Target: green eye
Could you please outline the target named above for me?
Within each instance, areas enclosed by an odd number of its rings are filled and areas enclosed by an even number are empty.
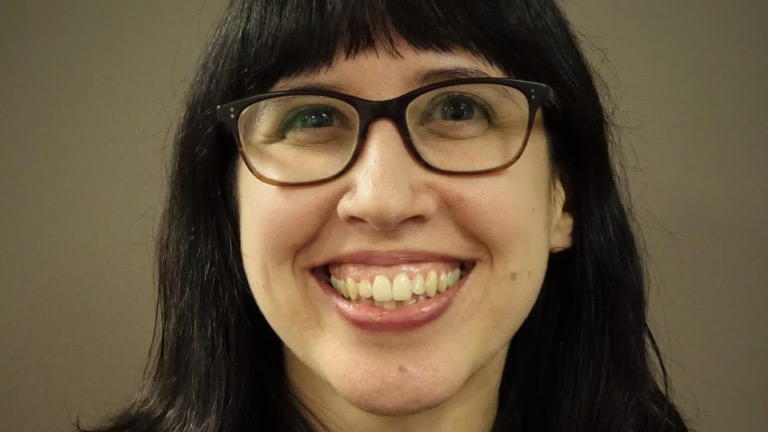
[[[294,131],[332,127],[337,123],[338,117],[338,110],[328,106],[319,105],[300,108],[290,113],[284,120],[280,128],[283,136]]]
[[[306,103],[298,104],[290,109],[282,110],[286,113],[274,113],[275,118],[280,120],[269,122],[278,126],[269,135],[276,137],[272,142],[285,145],[302,146],[310,145],[315,146],[320,144],[329,145],[345,144],[356,131],[356,123],[343,113],[343,108],[323,103]]]

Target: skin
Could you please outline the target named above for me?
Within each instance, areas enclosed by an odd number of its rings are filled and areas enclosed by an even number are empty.
[[[572,219],[563,209],[564,195],[559,180],[553,176],[542,119],[538,118],[524,154],[512,167],[497,173],[473,176],[448,176],[429,172],[410,157],[394,124],[384,118],[372,123],[360,159],[344,176],[324,184],[300,187],[277,187],[258,181],[240,161],[237,180],[244,267],[255,299],[267,319],[284,343],[288,378],[299,399],[310,410],[317,426],[340,431],[490,430],[495,414],[498,389],[508,344],[532,308],[544,279],[549,253],[570,247]],[[386,252],[408,250],[426,251],[476,262],[474,268],[448,310],[435,321],[406,332],[364,332],[338,316],[310,270],[342,254],[359,250]],[[418,51],[399,43],[399,56],[368,51],[353,58],[339,58],[325,71],[281,79],[273,89],[284,89],[317,84],[370,100],[390,99],[429,82],[453,78],[471,69],[473,73],[500,77],[506,74],[486,62],[460,51],[445,53]]]

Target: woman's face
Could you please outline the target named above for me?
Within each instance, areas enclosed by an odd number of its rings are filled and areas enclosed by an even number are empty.
[[[299,397],[331,407],[346,406],[376,414],[397,415],[412,414],[483,391],[496,395],[508,343],[529,313],[541,287],[550,252],[570,246],[571,217],[563,211],[564,196],[558,179],[553,177],[542,120],[538,117],[524,154],[512,167],[497,173],[469,176],[446,176],[426,170],[410,156],[393,122],[381,118],[372,124],[356,165],[338,179],[312,186],[280,187],[258,181],[240,161],[237,173],[243,263],[253,295],[265,317],[283,341],[289,378]],[[505,76],[500,70],[464,52],[415,51],[403,43],[398,48],[401,56],[369,52],[347,59],[341,57],[326,70],[283,79],[273,88],[281,90],[307,86],[322,86],[370,100],[387,100],[431,82],[469,75]],[[361,300],[364,294],[384,299],[394,283],[396,292],[406,287],[412,303]],[[330,278],[353,282],[357,300],[346,299],[331,287]]]

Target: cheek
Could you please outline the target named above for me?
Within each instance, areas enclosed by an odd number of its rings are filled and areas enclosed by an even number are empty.
[[[323,219],[320,215],[323,208],[318,198],[318,194],[306,194],[294,189],[272,187],[252,178],[248,172],[238,178],[238,196],[241,248],[244,269],[249,285],[259,307],[273,327],[281,327],[288,317],[306,316],[309,320],[311,312],[300,303],[303,276],[296,271],[296,257],[321,229]]]
[[[249,194],[241,196],[240,203],[240,223],[241,241],[244,261],[249,261],[261,256],[261,259],[275,259],[284,261],[290,251],[298,247],[303,237],[309,235],[311,228],[308,218],[302,216],[301,207],[268,194]]]
[[[469,310],[482,310],[486,312],[481,319],[484,327],[489,329],[487,337],[498,343],[507,341],[517,330],[527,316],[539,293],[546,271],[549,254],[549,239],[551,184],[547,169],[531,169],[521,160],[517,170],[510,170],[501,175],[475,179],[471,185],[472,191],[456,187],[450,188],[450,212],[455,215],[466,236],[471,236],[473,243],[484,247],[484,260],[475,275],[478,288],[482,291],[482,295],[466,297],[470,305]]]
[[[527,148],[519,160],[511,167],[498,173],[480,177],[468,178],[469,182],[457,182],[441,192],[448,197],[451,212],[460,216],[466,225],[472,226],[467,230],[477,234],[483,244],[487,245],[495,253],[522,255],[531,252],[537,255],[544,250],[548,255],[551,205],[553,186],[549,161],[547,140],[541,131],[536,130],[532,134]]]
[[[296,252],[318,232],[323,220],[321,216],[327,209],[321,194],[309,194],[295,189],[279,188],[264,184],[257,180],[241,176],[238,182],[238,196],[241,244],[244,262],[259,256],[261,259],[283,263],[290,263]]]
[[[547,234],[546,211],[527,200],[513,200],[502,206],[497,206],[496,211],[488,212],[487,223],[482,232],[491,257],[490,264],[482,282],[484,295],[478,299],[476,309],[486,310],[488,337],[492,343],[506,343],[513,337],[529,314],[539,294],[546,271],[549,256]]]
[[[495,262],[503,257],[513,257],[517,260],[530,256],[548,255],[549,212],[548,203],[550,193],[546,180],[525,183],[507,178],[472,185],[473,193],[456,188],[445,192],[453,195],[449,211],[455,215],[458,228],[486,248],[487,252]]]

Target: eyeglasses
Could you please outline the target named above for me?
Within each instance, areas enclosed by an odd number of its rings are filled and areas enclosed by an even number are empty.
[[[390,100],[371,101],[332,91],[318,90],[297,90],[266,93],[217,106],[218,118],[234,136],[240,154],[253,175],[264,182],[275,185],[306,185],[330,180],[340,176],[353,165],[361,151],[370,125],[375,119],[386,118],[394,122],[408,151],[414,159],[428,170],[449,175],[481,174],[505,169],[518,160],[526,146],[539,107],[548,102],[554,103],[555,95],[551,88],[544,84],[505,78],[464,78],[424,86]]]

